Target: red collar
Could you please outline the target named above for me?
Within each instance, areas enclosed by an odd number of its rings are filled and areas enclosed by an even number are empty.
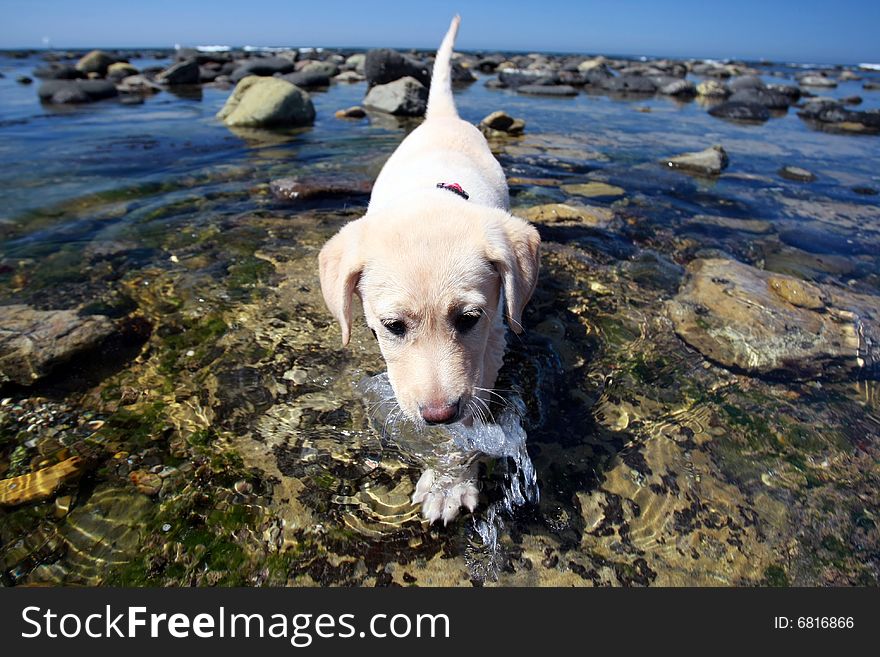
[[[470,199],[469,198],[469,194],[457,183],[447,183],[441,182],[436,185],[437,188],[445,189],[452,192],[466,200]]]

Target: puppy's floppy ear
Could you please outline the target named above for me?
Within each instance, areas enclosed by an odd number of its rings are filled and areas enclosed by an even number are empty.
[[[498,229],[487,231],[487,255],[501,275],[506,303],[506,311],[510,327],[517,334],[522,332],[521,318],[523,310],[533,294],[538,279],[540,238],[536,229],[523,219],[502,212],[498,219]]]
[[[340,325],[342,336],[342,346],[347,345],[350,339],[352,312],[352,298],[357,286],[363,267],[359,245],[362,228],[361,219],[346,225],[331,239],[323,247],[319,255],[319,270],[322,292],[326,305]]]

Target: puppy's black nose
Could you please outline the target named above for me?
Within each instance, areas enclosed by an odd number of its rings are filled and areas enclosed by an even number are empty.
[[[457,421],[459,414],[459,400],[452,404],[442,403],[444,402],[420,405],[420,413],[425,422],[430,425],[441,424],[447,424]]]

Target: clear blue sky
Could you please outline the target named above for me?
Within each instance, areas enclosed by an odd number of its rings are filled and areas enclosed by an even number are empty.
[[[39,47],[47,36],[54,47],[116,46],[121,47],[222,44],[229,45],[286,45],[436,47],[454,11],[464,16],[458,46],[462,49],[487,49],[595,52],[640,55],[759,58],[824,63],[880,62],[880,0],[684,0],[673,2],[642,0],[531,0],[527,2],[493,0],[450,3],[427,0],[390,1],[348,0],[139,0],[0,0],[0,48]]]

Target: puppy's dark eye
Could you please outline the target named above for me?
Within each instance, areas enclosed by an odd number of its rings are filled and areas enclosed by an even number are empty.
[[[471,330],[478,322],[482,314],[481,310],[471,310],[460,315],[455,321],[455,328],[460,333],[465,333]]]
[[[395,336],[401,337],[405,335],[407,330],[406,324],[401,320],[390,320],[382,322],[384,327]]]

